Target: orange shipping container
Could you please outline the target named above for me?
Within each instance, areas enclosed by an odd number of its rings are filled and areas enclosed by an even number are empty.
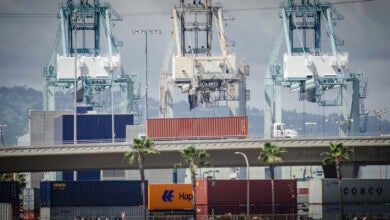
[[[147,120],[147,137],[154,139],[172,139],[176,138],[183,139],[214,138],[245,138],[248,134],[248,117],[205,117],[203,118],[172,118],[150,119]]]
[[[193,209],[193,196],[191,184],[148,184],[148,210],[172,210],[189,209]]]

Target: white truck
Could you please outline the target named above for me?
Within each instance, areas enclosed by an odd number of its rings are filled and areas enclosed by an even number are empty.
[[[274,123],[272,126],[272,132],[271,137],[275,138],[278,137],[290,138],[294,138],[298,137],[298,132],[296,130],[290,129],[285,129],[285,124],[283,123]]]

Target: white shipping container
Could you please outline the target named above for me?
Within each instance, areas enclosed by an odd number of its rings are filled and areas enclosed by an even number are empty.
[[[378,216],[386,217],[390,217],[390,204],[361,204],[359,205],[355,204],[353,205],[347,204],[343,206],[344,211],[344,215],[350,217],[346,219],[351,219],[354,217],[359,217],[359,218],[373,216],[380,217]],[[334,204],[332,205],[310,205],[309,208],[310,217],[314,219],[339,219],[340,213],[340,208],[339,204]]]
[[[3,220],[12,220],[13,213],[12,212],[12,205],[8,203],[0,203],[0,219]]]
[[[28,211],[33,210],[34,210],[35,206],[34,201],[35,197],[34,188],[27,188],[23,189],[23,209]]]
[[[390,203],[390,180],[380,179],[342,179],[342,190],[344,203]],[[340,196],[338,188],[338,183],[337,179],[328,179],[316,180],[314,179],[310,181],[309,190],[309,204],[338,204]]]
[[[308,202],[308,195],[297,195],[297,203],[300,204],[307,204]]]
[[[50,220],[50,208],[46,207],[41,207],[40,210],[40,220]]]
[[[322,204],[322,181],[324,180],[320,179],[311,179],[309,183],[309,196],[308,200],[309,204]]]

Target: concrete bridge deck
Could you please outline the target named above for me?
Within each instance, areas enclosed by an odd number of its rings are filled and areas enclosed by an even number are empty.
[[[349,146],[353,149],[350,160],[345,162],[343,166],[343,172],[345,177],[352,177],[356,176],[360,165],[379,165],[390,164],[390,136],[374,137],[363,136],[361,137],[339,137],[317,138],[271,139],[254,138],[248,139],[190,140],[166,141],[156,141],[155,146],[161,153],[157,155],[152,155],[148,157],[145,164],[145,168],[149,169],[158,168],[172,168],[174,164],[180,162],[185,164],[179,152],[190,145],[194,145],[199,148],[206,149],[210,156],[209,160],[214,167],[234,167],[245,166],[244,161],[233,152],[239,151],[245,153],[248,157],[250,166],[264,166],[264,164],[257,160],[260,146],[267,142],[275,143],[287,149],[284,162],[278,165],[321,165],[321,158],[320,153],[329,150],[329,142],[342,142],[344,145]],[[11,147],[4,147],[0,148],[0,172],[26,172],[95,169],[137,169],[137,164],[129,165],[124,158],[124,153],[130,150],[131,142],[115,143],[76,144],[45,146]],[[332,168],[324,167],[325,175],[330,178],[335,175]]]

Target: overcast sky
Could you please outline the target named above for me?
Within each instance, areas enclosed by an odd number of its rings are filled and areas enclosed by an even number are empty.
[[[58,1],[50,0],[0,0],[0,86],[25,85],[42,91],[43,84],[42,69],[45,64],[53,46],[59,21],[55,15],[58,8]],[[336,34],[345,41],[345,45],[341,50],[349,53],[349,69],[354,70],[361,70],[367,73],[368,79],[368,90],[366,104],[367,109],[390,108],[390,86],[390,45],[389,41],[390,33],[390,0],[375,0],[373,1],[334,5],[345,19],[336,25]],[[117,38],[123,41],[124,46],[119,48],[122,59],[122,65],[127,73],[144,73],[144,37],[129,34],[132,29],[145,28],[158,29],[162,30],[162,35],[149,37],[150,80],[150,96],[158,98],[158,79],[164,56],[165,49],[172,26],[171,16],[167,14],[150,14],[132,16],[128,13],[153,12],[170,12],[177,0],[113,0],[109,1],[118,12],[127,14],[122,21],[116,23],[113,31]],[[250,66],[250,75],[247,80],[247,86],[251,91],[251,99],[248,106],[263,109],[264,104],[263,79],[274,43],[280,22],[277,8],[266,10],[232,11],[228,14],[235,17],[235,21],[229,22],[226,28],[227,36],[236,41],[236,46],[228,50],[237,53],[238,60],[245,60]],[[279,1],[273,0],[222,0],[224,9],[255,8],[263,8],[275,6],[279,6]],[[283,108],[290,110],[295,109],[299,111],[303,111],[303,104],[298,102],[298,96],[285,91]],[[313,106],[309,109],[315,113],[322,113],[322,109]],[[333,2],[344,2],[349,0],[329,0]],[[325,111],[332,112],[339,111],[333,108]],[[176,99],[187,99],[184,95]],[[327,39],[321,39],[325,44]],[[30,16],[37,13],[39,16]],[[286,50],[283,46],[282,53]]]

